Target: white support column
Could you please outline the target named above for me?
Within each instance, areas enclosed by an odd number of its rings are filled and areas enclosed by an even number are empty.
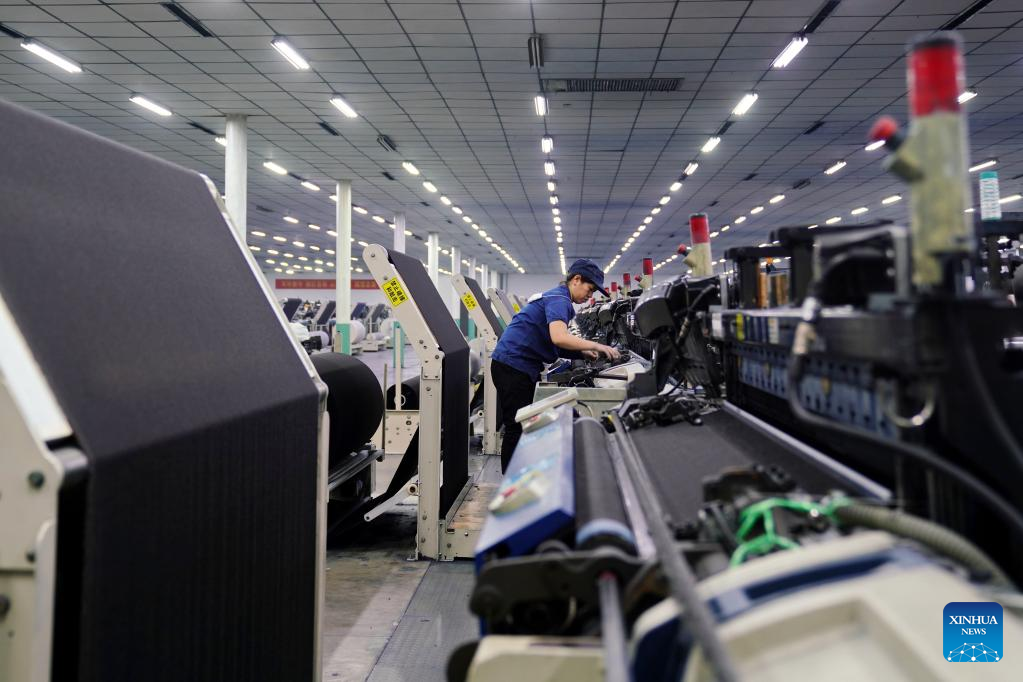
[[[478,283],[482,281],[477,270],[477,261],[476,257],[469,257],[469,264],[468,268],[469,272],[469,276],[477,280]]]
[[[405,238],[406,222],[404,213],[399,213],[394,216],[394,221],[395,226],[393,244],[393,250],[401,253],[405,253]]]
[[[244,244],[246,239],[247,225],[247,116],[242,114],[229,114],[226,118],[225,183],[226,207],[234,225]]]
[[[452,274],[452,280],[462,272],[461,253],[460,247],[452,246],[450,250],[451,260],[450,270]],[[460,298],[458,293],[454,286],[452,286],[452,292],[449,307],[452,317],[457,321],[460,316],[460,307],[459,309]]]
[[[481,285],[481,288],[486,292],[491,285],[490,282],[490,272],[489,268],[486,264],[482,264],[481,267],[482,269],[480,273],[478,281]]]
[[[337,180],[336,185],[337,202],[335,223],[337,235],[335,248],[336,294],[336,323],[333,335],[334,341],[333,351],[351,355],[352,351],[350,320],[351,308],[351,287],[352,201],[351,180]]]
[[[438,286],[439,270],[439,234],[431,231],[428,235],[427,248],[428,252],[427,267],[428,273],[430,278],[436,288]]]

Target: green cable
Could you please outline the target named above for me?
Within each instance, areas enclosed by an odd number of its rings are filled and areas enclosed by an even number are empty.
[[[846,498],[837,498],[826,505],[806,501],[792,500],[785,498],[769,498],[755,503],[743,509],[739,515],[740,525],[735,535],[741,542],[730,558],[730,566],[738,566],[751,554],[765,554],[774,549],[792,549],[798,547],[797,543],[776,533],[773,513],[775,509],[787,509],[808,514],[816,513],[833,519],[836,508],[850,503]],[[745,538],[760,521],[764,532],[759,536],[751,540]]]

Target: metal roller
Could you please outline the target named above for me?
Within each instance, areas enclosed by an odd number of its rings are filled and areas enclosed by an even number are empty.
[[[575,451],[574,464],[576,520],[576,546],[580,549],[590,549],[600,546],[614,546],[630,554],[636,554],[635,539],[630,526],[611,458],[608,450],[606,433],[602,425],[594,419],[584,418],[577,421],[574,426]]]
[[[387,390],[386,399],[386,403],[387,409],[393,409],[414,410],[419,408],[420,377],[416,376],[403,382],[401,386],[401,404],[396,406],[395,403],[395,386],[391,385]]]

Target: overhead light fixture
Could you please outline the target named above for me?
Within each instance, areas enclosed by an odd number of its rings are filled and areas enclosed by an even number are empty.
[[[471,223],[472,222],[471,217],[464,215],[462,217],[463,222],[467,223]]]
[[[886,142],[884,138],[870,143],[864,147],[864,150],[870,152],[878,149],[884,146]]]
[[[1019,194],[1013,194],[999,199],[999,204],[1005,204],[1014,202],[1023,199],[1023,195]]]
[[[733,222],[736,224],[740,224],[746,221],[746,216],[741,216],[736,218]]]
[[[790,42],[772,63],[773,68],[786,68],[796,56],[801,52],[808,42],[808,39],[802,35],[794,35]]]
[[[776,204],[784,200],[786,195],[780,194],[777,195],[773,196],[769,201],[770,204]]]
[[[557,195],[552,194],[549,198],[549,201],[551,205],[557,205],[559,200]]]
[[[962,104],[971,100],[977,96],[977,92],[971,89],[967,89],[961,93],[958,97],[958,102]]]
[[[441,202],[442,203],[447,206],[451,206],[452,205],[452,201],[447,197],[442,195],[439,198]]]
[[[758,94],[750,92],[744,95],[736,106],[732,112],[735,116],[740,116],[746,113],[758,99]]]
[[[701,149],[701,152],[708,153],[712,151],[717,147],[720,142],[721,138],[716,136],[709,138],[705,143]]]
[[[722,227],[721,227],[719,231],[721,232],[725,232],[729,230],[730,230],[731,226],[730,225],[726,225]]]
[[[353,205],[352,209],[356,212],[361,214],[364,215],[368,213],[368,210],[363,207],[355,205]]]
[[[422,185],[428,192],[434,193],[438,191],[436,186],[432,182],[428,181],[423,181]]]
[[[755,215],[763,211],[765,207],[761,206],[757,206],[752,209],[751,208],[750,214]]]
[[[831,217],[826,220],[825,224],[829,225],[841,222],[842,218],[837,216],[833,217]]]
[[[31,52],[70,73],[82,73],[82,68],[78,65],[39,43],[33,40],[26,40],[21,43],[21,47]]]
[[[358,117],[358,113],[348,104],[344,98],[337,94],[334,94],[329,101],[336,108],[346,117],[353,119]]]
[[[287,240],[285,237],[276,235],[271,238],[275,241],[282,243],[286,242]]]
[[[670,202],[671,198],[670,195],[665,195],[660,198],[658,203],[663,206]]]
[[[316,231],[322,230],[321,229],[320,225],[310,223],[307,225],[309,229]]]
[[[479,229],[479,234],[481,238],[485,238],[487,236],[487,232],[486,231],[481,229],[480,231]]]
[[[547,176],[555,176],[555,165],[553,161],[548,160],[544,162],[544,171]]]
[[[553,150],[553,138],[548,135],[544,135],[541,140],[541,149],[542,153],[547,154],[551,153]]]
[[[307,180],[303,180],[300,184],[304,187],[312,191],[320,191],[320,187],[311,182]]]
[[[650,216],[646,216],[643,220],[644,225],[645,224],[648,224],[652,222],[653,220],[654,219]]]
[[[691,162],[684,168],[684,173],[686,176],[690,176],[695,173],[699,166],[699,164],[695,162]]]
[[[481,229],[479,225],[475,223],[472,223],[471,226],[475,231],[479,231]]]
[[[452,206],[452,211],[457,214],[459,215],[463,214],[463,210],[460,207],[456,206]]]
[[[860,207],[853,209],[851,212],[850,211],[851,215],[860,215],[864,213],[868,212],[869,209],[866,207]]]
[[[408,173],[414,176],[418,176],[420,173],[419,169],[410,161],[403,161],[402,166]]]
[[[254,236],[260,237],[264,237],[266,236],[265,232],[254,230],[249,233],[253,235]]]
[[[328,196],[330,200],[336,203],[338,202],[338,198],[336,194],[332,194]]]
[[[303,248],[305,247],[305,243],[301,241],[296,240],[291,242],[293,245],[299,248]],[[300,257],[300,260],[306,260],[308,259],[304,257]]]
[[[216,136],[215,138],[215,142],[221,146],[226,147],[227,145],[227,141],[226,137],[222,136]]]
[[[276,50],[295,68],[301,70],[308,70],[311,66],[294,47],[284,37],[278,36],[271,41],[272,47]]]
[[[997,164],[997,159],[989,159],[973,166],[969,167],[969,172],[974,172],[988,168],[993,166]]]
[[[550,209],[552,210],[552,214],[556,216],[560,215],[560,209],[555,207],[555,208]]]
[[[719,236],[719,232],[715,231],[713,233],[712,231],[709,235],[710,238],[715,238]]]
[[[133,102],[142,107],[161,116],[168,117],[172,115],[172,112],[168,109],[154,102],[139,94],[133,94],[129,99]]]
[[[642,232],[646,229],[647,225],[648,224],[642,224],[637,227],[636,233],[637,232],[641,233]]]
[[[272,161],[264,161],[263,166],[272,172],[279,175],[287,175],[288,171],[283,167],[277,164]]]
[[[381,224],[387,223],[386,222],[386,220],[382,217],[377,215],[373,215],[371,219]]]
[[[253,245],[249,245],[248,248],[253,251],[256,252],[261,251],[261,247]]]
[[[901,195],[892,195],[883,199],[881,203],[887,205],[897,202],[901,200]]]
[[[544,116],[547,112],[547,103],[546,98],[542,95],[535,96],[533,101],[535,110],[538,116]]]
[[[546,183],[546,187],[548,191],[552,192],[556,191],[557,185],[555,181],[551,180],[550,180]]]
[[[683,184],[683,183],[679,181],[675,181],[670,185],[669,190],[669,191],[673,192],[677,191],[682,188]]]
[[[844,161],[839,161],[827,168],[826,168],[824,172],[827,176],[835,173],[843,168],[848,164]]]

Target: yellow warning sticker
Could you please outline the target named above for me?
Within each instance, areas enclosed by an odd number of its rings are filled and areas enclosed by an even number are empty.
[[[392,306],[397,307],[409,299],[399,279],[397,278],[393,278],[385,280],[382,287],[391,302]]]
[[[466,309],[470,311],[476,308],[478,304],[475,298],[471,292],[467,292],[461,299]]]
[[[513,304],[513,308],[516,315],[518,313],[521,311],[521,307],[516,303],[517,304]]]
[[[736,332],[736,337],[740,342],[745,340],[744,318],[742,314],[738,313],[735,318]]]

